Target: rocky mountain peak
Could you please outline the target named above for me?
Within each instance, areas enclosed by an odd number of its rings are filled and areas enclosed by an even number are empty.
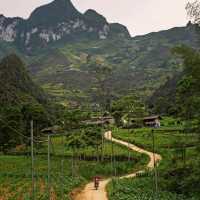
[[[0,17],[0,41],[13,42],[20,46],[20,48],[24,49],[29,52],[39,49],[44,48],[48,45],[60,40],[63,42],[74,41],[85,39],[94,40],[103,39],[107,39],[113,37],[130,37],[127,29],[123,26],[118,24],[118,25],[109,24],[104,16],[101,15],[94,10],[90,9],[83,14],[78,11],[74,6],[70,0],[55,0],[50,3],[39,7],[35,9],[27,20],[19,18],[5,18],[2,14]]]
[[[85,19],[91,23],[92,25],[99,24],[99,25],[106,24],[108,23],[105,17],[101,15],[94,10],[90,9],[88,9],[84,14]]]
[[[48,4],[35,9],[30,16],[29,21],[28,19],[29,23],[33,26],[40,25],[50,26],[48,25],[54,25],[60,22],[67,21],[71,20],[78,17],[81,17],[81,13],[75,8],[70,0],[54,0],[54,1]]]

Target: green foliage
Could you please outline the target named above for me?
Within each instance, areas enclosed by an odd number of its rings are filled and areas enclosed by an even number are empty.
[[[163,189],[174,192],[179,194],[183,194],[190,197],[196,196],[197,198],[200,194],[199,189],[200,185],[199,184],[200,171],[198,166],[199,164],[199,162],[191,162],[190,164],[179,166],[175,168],[172,167],[162,174],[163,180],[162,180],[165,184],[161,185],[163,186]],[[174,177],[175,175],[175,179]]]
[[[87,127],[84,131],[86,144],[87,146],[91,146],[93,147],[101,145],[102,139],[103,129],[101,127],[97,126],[89,126],[91,127]]]
[[[110,106],[112,98],[112,88],[110,79],[111,79],[112,74],[113,70],[112,65],[107,64],[105,60],[103,60],[100,58],[92,58],[94,59],[89,59],[89,60],[86,65],[86,66],[91,73],[94,78],[94,84],[92,90],[93,102],[97,104],[100,104],[101,107],[106,110],[110,110]]]
[[[196,36],[192,25],[187,27],[175,28],[169,30],[137,37],[130,38],[127,29],[121,25],[115,23],[110,25],[110,37],[106,40],[97,40],[96,34],[83,33],[77,29],[76,35],[73,31],[69,38],[67,37],[60,41],[56,42],[50,42],[48,46],[40,40],[35,33],[30,41],[30,45],[32,48],[31,52],[20,52],[29,64],[29,71],[33,74],[35,79],[42,85],[50,84],[53,90],[54,85],[62,84],[63,93],[58,93],[57,98],[61,95],[71,101],[71,95],[66,97],[65,91],[69,92],[75,89],[78,90],[87,97],[91,98],[91,91],[89,91],[93,84],[95,77],[84,67],[88,58],[102,57],[105,65],[113,66],[114,72],[110,80],[112,84],[114,95],[123,95],[128,93],[134,87],[141,96],[145,98],[151,95],[153,91],[166,82],[167,77],[171,77],[181,70],[177,67],[180,63],[179,60],[173,57],[170,53],[171,48],[178,44],[185,44],[190,46],[194,46],[196,40]],[[31,29],[34,24],[40,28],[48,28],[58,23],[71,17],[80,15],[69,2],[60,1],[56,3],[55,2],[41,7],[35,10],[28,21]],[[88,25],[96,24],[95,25],[99,31],[99,25],[103,24],[104,18],[93,11],[90,10],[83,15],[81,15],[80,19],[84,18]],[[10,44],[11,43],[1,42],[0,52],[0,56],[5,53],[13,52],[13,49],[21,50],[18,45]],[[125,35],[125,37],[115,37],[118,35]],[[27,23],[19,23],[24,27]],[[20,41],[20,46],[25,41]],[[65,11],[69,9],[69,13]],[[39,48],[43,45],[43,49]],[[87,16],[89,12],[89,17]]]
[[[34,120],[34,124],[37,131],[36,135],[40,135],[39,131],[50,124],[49,116],[48,118],[47,105],[46,107],[47,100],[46,96],[40,88],[34,83],[30,77],[27,72],[24,64],[18,56],[14,55],[11,55],[6,57],[1,61],[0,66],[0,94],[1,92],[0,101],[1,108],[0,111],[0,119],[1,117],[0,126],[0,136],[1,140],[0,145],[0,151],[7,152],[10,148],[14,148],[18,145],[29,144],[29,142],[26,137],[29,137],[30,129],[30,120]]]
[[[47,127],[50,122],[48,119],[47,114],[44,108],[39,104],[32,104],[30,105],[25,105],[21,107],[17,106],[9,106],[5,107],[0,110],[0,151],[4,151],[5,153],[10,150],[8,149],[14,148],[18,145],[29,144],[29,140],[28,139],[30,136],[30,120],[34,120],[35,132],[35,136],[39,136],[40,134],[41,133],[37,131]]]
[[[141,118],[145,116],[147,112],[146,112],[144,103],[142,103],[140,99],[137,96],[131,95],[128,96],[125,96],[118,100],[117,100],[112,103],[112,108],[113,117],[114,117],[117,124],[119,127],[122,123],[122,117],[127,120],[128,123],[131,119]]]
[[[103,128],[96,125],[87,125],[85,121],[90,119],[90,114],[89,112],[85,112],[79,109],[75,109],[73,110],[67,110],[65,113],[64,123],[64,127],[67,132],[68,142],[68,146],[69,146],[76,150],[82,148],[86,146],[90,146],[94,148],[95,148],[101,145],[102,135]]]
[[[178,128],[176,123],[171,124],[172,120],[171,118],[164,119],[166,126],[159,129],[154,129],[155,152],[160,153],[163,159],[157,168],[158,174],[159,195],[161,195],[158,199],[167,199],[170,197],[176,199],[199,199],[200,194],[199,191],[199,182],[198,182],[200,174],[199,166],[199,162],[200,162],[198,149],[196,148],[196,144],[198,147],[199,139],[198,134],[183,133],[180,124]],[[152,174],[148,174],[139,179],[139,177],[134,180],[129,180],[129,179],[116,182],[116,188],[113,189],[111,183],[109,187],[110,192],[110,196],[114,199],[118,197],[120,199],[126,198],[126,193],[124,188],[127,186],[127,190],[131,188],[127,195],[130,199],[139,198],[136,194],[143,193],[148,195],[142,198],[155,199],[154,193],[155,189],[152,185],[153,180]],[[119,129],[114,131],[114,136],[122,140],[127,141],[150,151],[153,151],[153,134],[150,129],[136,129],[128,131]],[[140,184],[143,186],[141,188],[137,186],[132,186],[132,184]],[[118,196],[114,195],[118,193]],[[134,192],[132,191],[134,187]]]
[[[183,46],[182,47],[178,47],[173,50],[176,54],[180,55],[183,60],[184,66],[184,72],[183,70],[184,75],[183,77],[178,84],[177,89],[177,95],[176,93],[177,99],[177,105],[179,110],[179,114],[184,118],[188,120],[190,120],[195,117],[198,117],[200,113],[200,107],[199,109],[200,99],[200,94],[199,90],[200,86],[200,66],[199,68],[200,60],[200,56],[199,52],[187,47]]]
[[[25,128],[23,122],[23,116],[19,108],[17,107],[6,107],[8,108],[1,109],[0,116],[0,151],[2,151],[6,152],[11,148],[23,143],[24,141],[24,139],[19,133],[21,134],[25,132]]]
[[[199,106],[200,102],[200,94],[199,90],[200,86],[200,55],[199,51],[182,45],[183,46],[174,47],[172,51],[179,59],[180,57],[183,63],[182,70],[182,74],[174,76],[174,78],[168,80],[166,84],[160,88],[157,92],[154,93],[154,97],[151,98],[149,102],[153,102],[154,110],[158,111],[161,113],[166,113],[171,115],[175,115],[187,120],[191,120],[199,117],[200,110]]]
[[[185,133],[182,132],[182,129],[178,128],[172,128],[168,127],[170,128],[164,128],[156,129],[154,134],[156,146],[155,145],[155,150],[160,153],[162,153],[164,149],[165,150],[172,148],[180,148],[183,146],[192,146],[197,144],[198,142],[198,134],[193,135]],[[117,129],[113,132],[114,136],[122,140],[128,140],[130,143],[135,144],[148,150],[153,151],[152,134],[152,129],[146,128],[141,128],[137,129],[132,129],[128,131],[125,129]],[[169,131],[170,133],[167,132]]]
[[[90,117],[90,113],[86,111],[87,112],[80,110],[82,109],[76,108],[78,109],[71,109],[65,110],[64,117],[64,125],[66,130],[68,131],[72,131],[74,128],[75,130],[79,129],[84,126],[83,121],[89,119]]]
[[[51,150],[51,182],[52,198],[56,196],[57,200],[62,198],[62,189],[64,189],[64,197],[66,200],[70,199],[69,194],[73,189],[81,186],[87,182],[92,180],[94,176],[110,177],[113,172],[113,169],[110,160],[112,150],[112,146],[110,142],[105,143],[104,149],[105,159],[103,162],[97,162],[94,158],[95,153],[91,147],[87,146],[78,151],[75,160],[77,164],[74,167],[76,172],[73,177],[71,173],[72,169],[71,157],[73,154],[72,149],[67,147],[68,139],[64,141],[64,146],[63,143],[63,137],[57,137],[52,137]],[[24,198],[30,199],[31,183],[31,160],[29,156],[8,156],[0,155],[0,197],[4,198],[8,196],[13,199]],[[44,146],[39,146],[35,144],[35,169],[36,197],[45,200],[47,199],[47,194],[48,190],[47,183],[47,173],[48,169],[47,164],[47,145],[45,142]],[[117,175],[129,173],[133,170],[133,166],[138,169],[147,162],[147,158],[141,157],[141,155],[134,152],[130,152],[130,162],[128,159],[128,152],[126,148],[114,144],[113,146],[115,154]],[[85,158],[79,156],[85,152],[86,154]],[[63,172],[61,168],[62,163],[63,159]]]
[[[159,191],[156,197],[152,187],[152,182],[151,178],[137,178],[135,179],[134,179],[115,180],[109,184],[108,188],[109,194],[109,199],[112,200],[126,199],[127,200],[153,200],[157,199],[162,200],[197,200],[197,198],[187,198],[182,195],[179,195],[175,193],[163,191]]]
[[[73,41],[65,43],[51,44],[51,48],[45,48],[43,53],[38,51],[34,57],[28,57],[28,61],[30,64],[30,70],[34,75],[35,79],[40,83],[45,86],[49,83],[48,91],[52,88],[53,94],[56,95],[56,94],[53,86],[62,85],[61,90],[58,88],[57,98],[62,97],[70,101],[71,99],[70,91],[76,90],[81,91],[82,95],[91,101],[91,98],[95,92],[91,93],[91,88],[95,88],[96,78],[92,72],[91,74],[92,64],[90,69],[88,65],[93,59],[100,58],[104,65],[109,67],[112,66],[112,75],[109,81],[112,87],[112,96],[119,96],[130,93],[130,89],[135,88],[138,94],[145,99],[149,96],[158,88],[166,82],[167,77],[171,77],[176,73],[182,71],[179,67],[181,62],[172,56],[170,52],[171,48],[178,44],[186,44],[193,46],[195,38],[192,27],[184,27],[182,28],[176,28],[166,31],[151,34],[130,39],[109,38],[108,40],[93,40],[89,39],[82,41]],[[82,99],[78,101],[81,103],[86,102]],[[94,98],[95,102],[96,101],[101,99]],[[114,29],[116,28],[114,24]]]
[[[26,156],[1,156],[0,159],[0,198],[9,198],[15,200],[20,198],[30,200],[31,198],[31,172],[30,168],[31,164],[31,160]],[[64,174],[61,173],[60,168],[61,162],[60,164],[60,159],[56,158],[51,158],[51,189],[52,193],[51,195],[59,199],[63,198],[62,197],[62,187],[63,189],[65,199],[69,200],[69,193],[75,188],[86,182],[86,179],[83,177],[70,177],[70,164],[69,160],[65,160]],[[48,199],[47,169],[46,157],[42,156],[37,156],[35,160],[35,174],[36,172],[35,181],[35,191],[36,199],[40,199],[44,200]],[[5,193],[5,189],[7,192]],[[4,163],[4,165],[1,164]]]
[[[0,63],[0,94],[1,92],[0,101],[0,105],[14,105],[19,104],[27,102],[31,102],[46,103],[46,97],[42,90],[33,82],[28,74],[28,73],[24,64],[19,57],[14,54],[12,54],[2,59]]]

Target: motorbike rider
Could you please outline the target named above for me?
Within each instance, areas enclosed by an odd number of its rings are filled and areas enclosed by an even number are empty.
[[[96,190],[98,189],[100,180],[100,177],[96,176],[95,178],[94,176],[94,186]]]

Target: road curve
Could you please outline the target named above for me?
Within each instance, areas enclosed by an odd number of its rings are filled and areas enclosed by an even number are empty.
[[[112,180],[110,178],[105,180],[100,181],[100,186],[98,190],[95,190],[94,187],[94,183],[92,182],[86,185],[84,189],[72,199],[75,200],[108,200],[106,189],[106,185]],[[112,135],[111,131],[107,132],[106,132],[104,136],[107,140],[110,140],[116,143],[123,145],[132,150],[140,153],[148,155],[150,159],[149,163],[147,165],[147,169],[148,167],[151,171],[154,168],[155,164],[159,162],[162,158],[160,155],[147,151],[127,142],[113,138]],[[137,174],[140,173],[144,172],[144,170],[141,170],[139,171],[119,178],[121,179],[125,178],[129,178],[136,177]]]

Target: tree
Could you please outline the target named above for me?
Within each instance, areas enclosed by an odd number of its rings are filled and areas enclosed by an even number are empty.
[[[90,112],[84,111],[83,111],[80,109],[73,109],[69,110],[66,110],[64,116],[64,128],[66,131],[70,131],[77,130],[83,127],[84,125],[83,121],[88,120],[90,117]]]
[[[99,161],[99,149],[102,144],[102,128],[98,126],[94,125],[89,127],[88,127],[84,130],[85,136],[85,142],[87,146],[90,146],[96,150],[96,153],[97,161]]]
[[[192,2],[188,2],[186,6],[187,13],[189,17],[190,17],[195,24],[197,23],[198,25],[200,22],[200,1],[198,0],[196,0]]]
[[[124,117],[128,120],[132,118],[141,118],[145,116],[146,114],[145,106],[143,102],[141,102],[141,101],[137,96],[133,95],[130,95],[123,97],[117,100],[112,103],[112,114],[115,119],[116,122],[119,127],[122,123],[122,117]]]
[[[19,108],[17,107],[6,107],[8,108],[3,108],[0,113],[0,151],[6,152],[10,149],[16,147],[16,145],[18,145],[22,144],[26,141],[27,142],[23,136],[23,135],[25,132],[23,121],[23,116]]]
[[[21,109],[21,111],[23,115],[23,120],[26,125],[26,135],[28,134],[29,137],[30,127],[30,121],[33,120],[36,128],[35,136],[37,136],[41,133],[39,131],[44,128],[51,124],[48,116],[48,114],[42,105],[37,103],[33,103],[29,104],[24,104]]]
[[[176,98],[179,114],[181,117],[187,119],[185,120],[190,120],[194,118],[198,118],[200,115],[200,90],[199,92],[200,84],[200,53],[197,51],[193,49],[189,48],[185,46],[181,46],[173,49],[173,52],[178,55],[183,59],[183,74],[184,74],[182,78],[179,82],[177,87]]]

